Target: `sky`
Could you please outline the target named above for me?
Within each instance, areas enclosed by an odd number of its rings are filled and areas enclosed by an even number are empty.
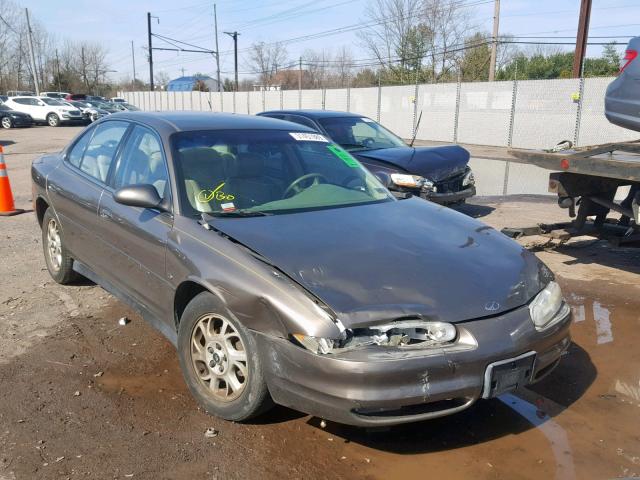
[[[219,0],[214,1],[176,0],[72,0],[16,0],[21,6],[29,8],[30,12],[50,33],[75,40],[87,40],[101,43],[107,48],[109,67],[116,72],[109,74],[118,80],[132,77],[133,68],[131,46],[134,41],[136,77],[148,82],[149,70],[145,47],[147,43],[147,11],[152,13],[152,32],[188,43],[215,51],[214,18],[214,2],[217,7],[221,78],[233,78],[233,39],[222,32],[238,31],[240,77],[251,77],[246,48],[255,42],[274,42],[367,22],[366,11],[374,2],[363,0]],[[580,5],[580,0],[501,0],[500,33],[518,36],[568,36],[557,41],[568,42],[575,41]],[[590,27],[590,42],[607,42],[609,38],[594,38],[598,36],[616,36],[622,52],[629,36],[640,36],[640,0],[593,0]],[[154,51],[154,72],[166,72],[170,78],[188,75],[198,72],[208,74],[215,78],[216,68],[213,55],[163,51]],[[287,44],[288,57],[295,60],[307,49],[327,49],[336,51],[344,45],[348,45],[355,59],[371,58],[359,43],[356,30]],[[491,32],[493,19],[493,0],[459,0],[468,11],[477,30]],[[592,45],[587,50],[587,56],[599,56],[602,46]],[[154,47],[174,47],[154,37]],[[553,41],[542,39],[532,41]]]

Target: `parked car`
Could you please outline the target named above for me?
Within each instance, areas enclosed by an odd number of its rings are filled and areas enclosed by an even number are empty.
[[[85,100],[89,101],[102,102],[109,102],[107,101],[109,100],[102,96],[88,95],[87,94]]]
[[[71,95],[67,92],[41,92],[41,96],[45,96],[47,97],[61,99],[65,99],[67,95]]]
[[[13,110],[7,105],[2,103],[0,106],[0,124],[3,128],[8,129],[15,127],[31,127],[34,123],[33,118],[28,114]]]
[[[85,94],[67,94],[64,99],[68,101],[75,100],[86,100],[87,95]]]
[[[414,197],[398,200],[348,152],[312,129],[293,123],[255,116],[185,112],[126,112],[100,119],[74,139],[62,152],[41,157],[33,162],[34,206],[40,224],[47,267],[54,281],[65,284],[82,274],[133,306],[175,345],[187,386],[206,411],[231,421],[243,421],[264,412],[274,402],[320,417],[354,425],[381,426],[434,418],[463,410],[481,398],[491,398],[544,377],[555,367],[569,344],[570,311],[550,270],[528,250],[477,220]]]
[[[118,97],[112,97],[110,101],[116,103],[126,103],[126,100],[124,98]]]
[[[8,97],[19,96],[36,96],[35,92],[27,91],[7,91],[7,95]]]
[[[639,91],[640,81],[640,59],[638,59],[640,48],[640,37],[635,37],[629,41],[617,78],[608,86],[605,96],[605,114],[607,119],[613,124],[636,131],[640,131],[640,95]]]
[[[264,112],[257,115],[287,120],[309,127],[329,137],[354,156],[385,183],[389,189],[402,192],[407,192],[441,204],[453,204],[463,202],[476,193],[474,176],[468,164],[470,156],[467,150],[457,145],[430,147],[415,147],[407,145],[403,140],[372,119],[353,113],[322,110],[285,110]]]
[[[11,97],[4,103],[14,110],[29,114],[35,122],[44,123],[54,127],[59,126],[64,123],[79,123],[84,121],[80,110],[63,104],[60,100],[47,97]]]
[[[123,111],[122,109],[118,108],[118,106],[110,102],[103,102],[87,101],[83,101],[86,103],[90,105],[95,108],[98,108],[105,111],[109,113],[109,114],[116,113]]]
[[[140,109],[134,105],[124,102],[116,102],[112,104],[120,111],[140,111]]]
[[[110,114],[110,112],[94,106],[92,103],[83,101],[70,101],[69,104],[74,107],[79,109],[81,111],[86,123],[90,123],[96,121],[101,118]]]

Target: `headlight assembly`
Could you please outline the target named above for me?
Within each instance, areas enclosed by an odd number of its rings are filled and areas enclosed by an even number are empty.
[[[469,169],[465,175],[464,176],[462,182],[462,186],[476,185],[475,184],[475,178],[473,172]]]
[[[390,176],[393,183],[398,186],[404,187],[415,188],[419,188],[424,185],[426,180],[423,177],[416,175],[394,173],[390,175]]]
[[[537,330],[543,330],[549,327],[566,316],[569,312],[570,307],[564,302],[560,286],[554,281],[552,281],[530,302],[529,307],[531,318]]]
[[[452,324],[444,322],[416,320],[407,320],[381,325],[377,325],[345,331],[343,339],[332,339],[312,337],[301,334],[293,334],[293,338],[299,345],[316,354],[333,354],[374,345],[384,347],[426,348],[446,345],[455,341],[457,337],[457,328]]]

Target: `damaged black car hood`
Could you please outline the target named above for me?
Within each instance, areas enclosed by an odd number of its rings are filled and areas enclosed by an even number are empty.
[[[376,204],[261,217],[216,219],[215,228],[260,254],[327,304],[338,316],[347,328],[413,316],[450,322],[456,322],[495,315],[523,305],[542,289],[551,278],[551,273],[535,256],[502,234],[478,221],[452,210],[415,198]]]
[[[362,150],[349,152],[366,163],[366,159],[376,160],[391,164],[409,172],[437,182],[461,173],[466,169],[470,156],[467,150],[457,145],[447,145],[449,146],[426,147],[401,147],[378,149],[368,151]]]

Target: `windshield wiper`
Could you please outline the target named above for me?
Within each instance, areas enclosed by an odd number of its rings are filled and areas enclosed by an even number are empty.
[[[203,218],[205,214],[209,217],[217,218],[226,217],[247,217],[266,216],[270,216],[274,214],[267,212],[262,211],[240,210],[232,210],[234,211],[229,211],[209,212],[203,213]]]
[[[339,145],[344,148],[352,148],[367,149],[369,148],[362,144],[360,144],[341,143]]]

